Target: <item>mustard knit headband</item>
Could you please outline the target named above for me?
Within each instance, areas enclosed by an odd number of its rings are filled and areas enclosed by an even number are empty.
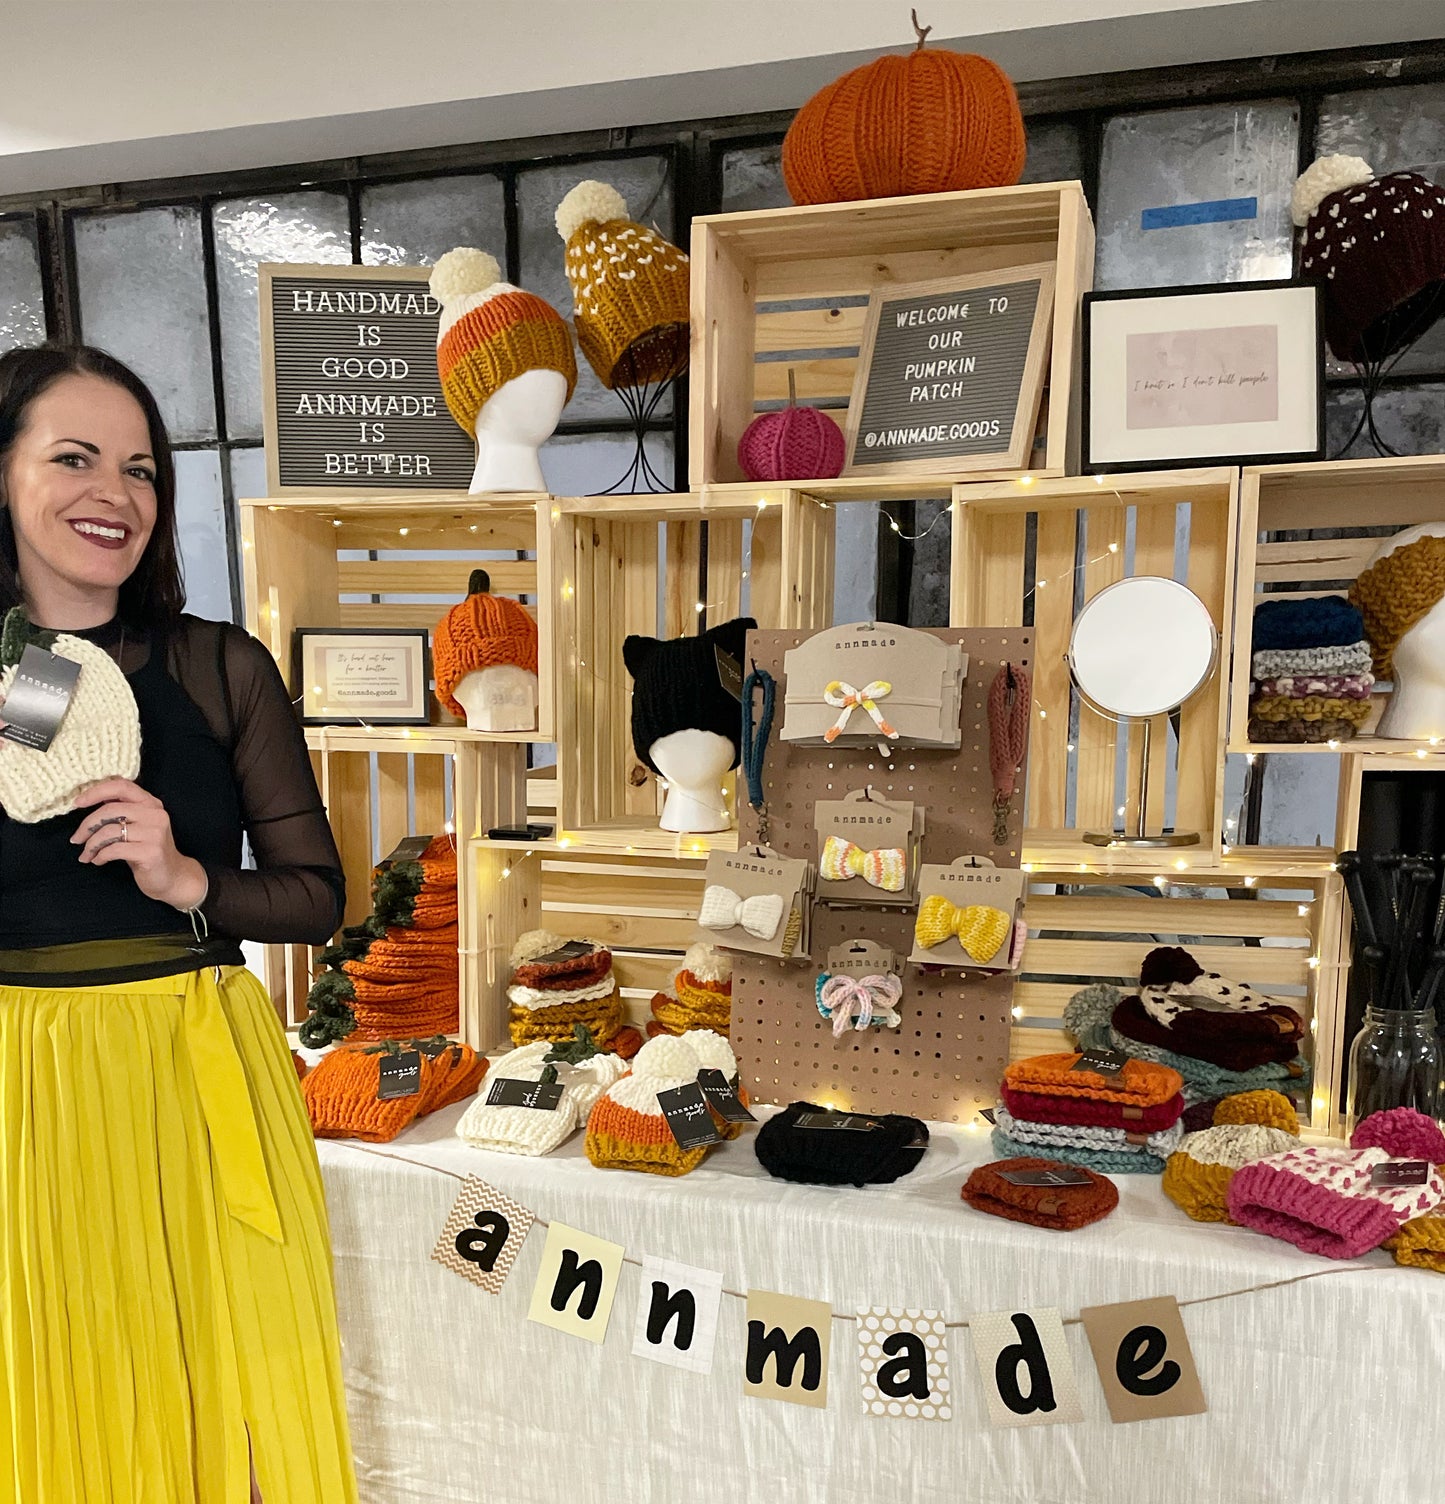
[[[1445,595],[1445,537],[1426,534],[1380,558],[1360,575],[1349,593],[1349,599],[1361,610],[1372,649],[1376,678],[1393,678],[1393,653],[1404,634],[1419,622]]]

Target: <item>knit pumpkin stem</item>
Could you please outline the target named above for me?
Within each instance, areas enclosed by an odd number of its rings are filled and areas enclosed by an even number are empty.
[[[918,39],[916,50],[922,50],[928,35],[932,30],[932,26],[920,27],[918,20],[916,9],[911,9],[910,14],[912,24]]]
[[[488,572],[484,569],[473,569],[469,577],[467,592],[469,596],[484,593],[490,593],[490,580]]]
[[[796,387],[795,370],[790,366],[788,370],[788,383],[789,391],[788,406],[790,409],[796,406]]]

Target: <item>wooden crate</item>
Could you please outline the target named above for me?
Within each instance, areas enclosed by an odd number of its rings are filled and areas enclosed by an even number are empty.
[[[1092,285],[1095,233],[1080,183],[1066,182],[699,217],[693,221],[690,483],[694,488],[744,480],[736,458],[738,439],[757,412],[786,402],[790,367],[796,374],[799,401],[826,407],[841,424],[852,387],[868,294],[880,284],[903,284],[1050,261],[1056,268],[1052,346],[1047,383],[1047,413],[1030,467],[1041,474],[1063,475],[1078,469],[1079,300]]]
[[[1391,686],[1377,686],[1370,717],[1361,733],[1346,743],[1252,743],[1247,736],[1253,612],[1262,599],[1343,595],[1390,532],[1423,523],[1445,522],[1445,455],[1245,469],[1242,477],[1237,573],[1237,625],[1232,675],[1229,749],[1238,752],[1302,754],[1335,753],[1343,746],[1355,755],[1429,756],[1429,744],[1373,736]],[[1281,533],[1326,532],[1327,537],[1283,539]]]
[[[631,681],[622,659],[623,640],[631,633],[677,637],[735,618],[745,610],[763,626],[823,626],[832,619],[833,519],[822,503],[794,491],[757,490],[718,501],[685,496],[581,499],[551,503],[551,604],[556,613],[555,654],[560,829],[577,843],[619,851],[701,852],[716,840],[735,843],[735,835],[676,837],[656,828],[661,796],[654,777],[637,759],[631,741]]]
[[[1099,873],[1033,872],[1025,912],[1029,933],[1016,992],[1012,1058],[1071,1048],[1061,1029],[1061,1013],[1073,993],[1092,980],[1113,981],[1126,991],[1136,985],[1142,958],[1156,945],[1184,945],[1206,967],[1276,995],[1305,1016],[1308,1030],[1303,1052],[1313,1063],[1313,1088],[1298,1106],[1317,1134],[1337,1137],[1341,1130],[1336,1104],[1344,1061],[1341,932],[1343,882],[1328,863],[1299,852],[1273,861],[1231,853],[1212,870],[1194,869],[1187,874],[1188,889],[1180,893],[1170,878],[1187,879],[1166,866],[1151,880]]]
[[[554,732],[550,676],[552,614],[539,600],[538,581],[548,568],[538,551],[550,541],[537,533],[537,498],[523,496],[490,499],[449,492],[364,497],[298,496],[240,502],[247,627],[268,646],[290,684],[293,630],[298,627],[402,627],[431,629],[464,594],[473,567],[487,568],[496,594],[525,598],[539,625],[539,727],[535,732],[470,733],[432,704],[433,721],[449,723],[447,733],[489,740],[548,741]]]
[[[1125,577],[1152,574],[1178,579],[1203,599],[1220,633],[1222,666],[1180,714],[1177,742],[1163,716],[1154,719],[1148,818],[1154,830],[1165,821],[1166,774],[1175,780],[1174,827],[1201,832],[1201,846],[1169,854],[1187,866],[1212,865],[1221,857],[1228,647],[1233,619],[1232,564],[1237,472],[1219,469],[1059,479],[1025,477],[1005,484],[961,485],[954,490],[950,622],[958,626],[1022,625],[1031,606],[1036,645],[1034,695],[1026,800],[1025,858],[1057,861],[1059,847],[1077,849],[1076,861],[1097,865],[1098,849],[1082,845],[1082,832],[1135,824],[1143,727],[1135,724],[1124,743],[1118,724],[1089,708],[1073,690],[1065,658],[1076,610],[1106,587]],[[1111,870],[1142,870],[1161,857],[1112,852]],[[1122,799],[1117,792],[1119,764],[1127,758]]]

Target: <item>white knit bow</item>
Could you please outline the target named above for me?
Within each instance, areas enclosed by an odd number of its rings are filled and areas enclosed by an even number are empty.
[[[896,740],[899,734],[886,720],[875,701],[892,693],[891,682],[879,680],[871,681],[860,690],[842,680],[834,680],[825,687],[823,698],[828,705],[839,709],[840,713],[833,726],[824,733],[824,741],[831,744],[845,731],[854,709],[861,707],[868,714],[883,737]],[[879,740],[879,755],[886,757],[891,755],[885,741]]]
[[[743,899],[740,895],[723,885],[710,885],[704,892],[698,922],[708,929],[724,930],[740,925],[749,935],[761,940],[771,940],[776,933],[783,914],[784,898],[777,894],[765,894]]]

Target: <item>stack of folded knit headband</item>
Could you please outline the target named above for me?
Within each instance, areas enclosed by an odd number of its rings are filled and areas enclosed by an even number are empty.
[[[732,962],[727,952],[706,943],[697,943],[689,947],[669,989],[654,994],[651,1005],[652,1019],[647,1026],[648,1037],[663,1033],[680,1035],[691,1029],[707,1029],[727,1037],[730,1031]]]
[[[1214,1126],[1186,1134],[1167,1161],[1161,1183],[1163,1191],[1195,1221],[1227,1221],[1227,1191],[1235,1172],[1246,1164],[1295,1147],[1299,1136],[1298,1116],[1288,1100],[1273,1091],[1254,1091],[1223,1099],[1213,1111]]]
[[[1075,1230],[1106,1216],[1118,1204],[1119,1192],[1112,1182],[1093,1170],[1074,1165],[1088,1179],[1086,1184],[1062,1186],[1017,1185],[1006,1178],[1009,1173],[1057,1168],[1059,1161],[1031,1156],[1019,1156],[976,1167],[961,1190],[961,1198],[976,1210],[1030,1225],[1058,1230]]]
[[[870,1129],[802,1127],[798,1121],[808,1114],[828,1115],[831,1109],[798,1100],[765,1122],[754,1140],[758,1161],[773,1177],[806,1184],[863,1186],[890,1183],[911,1172],[921,1162],[930,1138],[923,1121],[901,1114],[864,1114],[873,1125]]]
[[[1267,599],[1258,606],[1254,616],[1252,673],[1254,688],[1250,706],[1249,734],[1252,740],[1270,742],[1318,742],[1349,739],[1368,716],[1372,684],[1370,648],[1360,610],[1338,596],[1303,599]]]
[[[567,942],[547,930],[526,931],[515,944],[509,958],[514,971],[509,989],[509,1030],[514,1046],[540,1041],[559,1042],[570,1040],[577,1025],[585,1027],[600,1047],[629,1057],[641,1041],[636,1030],[624,1026],[622,1005],[613,975],[611,951],[597,942],[578,942],[586,947],[571,955],[560,955]]]

